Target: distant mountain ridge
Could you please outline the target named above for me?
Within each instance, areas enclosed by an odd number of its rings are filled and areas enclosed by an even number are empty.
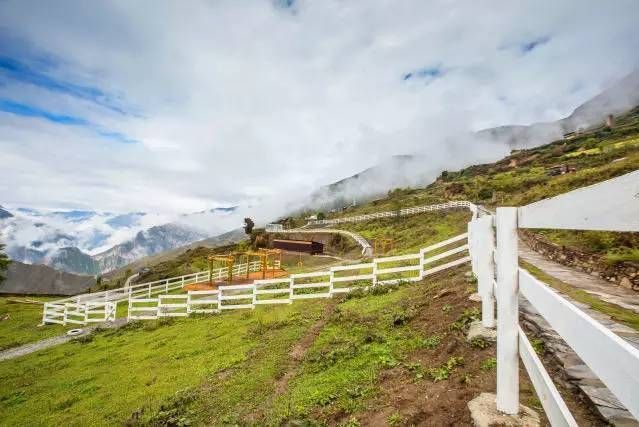
[[[16,261],[12,261],[6,273],[6,280],[0,284],[0,293],[11,294],[52,295],[72,295],[87,291],[91,287],[96,284],[93,276],[79,275],[58,271],[48,266],[42,265],[34,265],[26,264]]]
[[[89,211],[65,211],[43,212],[34,209],[17,208],[14,215],[3,207],[0,211],[0,241],[7,244],[7,252],[12,259],[29,264],[44,264],[59,270],[71,273],[93,275],[99,274],[116,269],[137,259],[181,246],[208,237],[209,234],[187,225],[172,223],[153,226],[136,232],[131,239],[115,245],[98,253],[90,253],[87,248],[103,245],[112,233],[138,229],[142,226],[141,220],[148,214],[141,212],[122,214],[112,214]]]

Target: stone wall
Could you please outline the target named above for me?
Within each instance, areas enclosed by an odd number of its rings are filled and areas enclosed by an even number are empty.
[[[579,270],[629,289],[633,289],[639,292],[639,263],[623,262],[612,264],[607,262],[598,255],[583,252],[553,243],[531,231],[521,229],[519,233],[522,240],[534,250],[549,259],[556,262]]]

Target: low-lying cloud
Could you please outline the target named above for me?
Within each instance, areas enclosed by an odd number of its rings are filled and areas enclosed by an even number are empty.
[[[239,225],[243,214],[267,221],[319,187],[355,173],[397,154],[420,153],[426,174],[494,158],[508,151],[507,146],[454,138],[487,127],[557,120],[639,65],[639,39],[636,34],[639,5],[634,1],[558,1],[550,5],[532,1],[501,4],[497,12],[492,2],[453,3],[446,1],[287,1],[211,2],[194,0],[186,3],[131,2],[121,1],[99,3],[7,1],[0,3],[0,55],[27,69],[31,77],[0,67],[0,98],[58,116],[77,117],[92,126],[75,126],[5,109],[0,112],[0,171],[0,203],[16,206],[122,212],[142,211],[171,216],[223,206],[241,206],[228,220],[228,227]],[[59,88],[94,88],[77,93]]]

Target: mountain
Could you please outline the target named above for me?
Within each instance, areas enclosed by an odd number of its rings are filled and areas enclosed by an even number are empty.
[[[208,232],[200,231],[197,225],[185,224],[189,217],[182,218],[185,223],[172,223],[168,217],[140,212],[118,214],[85,210],[53,211],[19,207],[12,210],[14,214],[4,208],[0,208],[0,241],[6,244],[6,252],[14,260],[29,264],[43,264],[70,273],[96,275],[118,268],[131,262],[136,259],[172,249],[211,236]],[[229,208],[222,208],[218,211],[212,209],[206,218],[212,220],[215,215],[227,215]],[[192,214],[199,217],[204,215]]]
[[[391,188],[417,185],[428,180],[428,175],[419,173],[407,174],[407,170],[418,171],[423,170],[423,165],[429,160],[423,155],[397,155],[389,158],[379,164],[354,175],[336,182],[327,186],[322,187],[311,196],[313,206],[325,210],[329,210],[349,205],[355,202],[360,202],[384,193]]]
[[[138,259],[183,246],[190,243],[207,237],[206,234],[191,228],[181,225],[172,223],[153,227],[137,233],[134,239],[127,241],[99,254],[94,255],[92,258],[97,264],[100,272],[106,272],[111,271],[126,265]]]
[[[78,275],[59,271],[44,265],[35,265],[25,264],[14,260],[10,265],[6,273],[6,280],[0,284],[0,293],[13,294],[70,295],[81,293],[86,291],[95,284],[95,279],[91,276]]]
[[[639,104],[639,69],[619,80],[599,94],[576,108],[569,116],[554,122],[536,123],[529,125],[519,125],[503,126],[479,131],[474,135],[481,140],[499,141],[506,144],[512,149],[530,148],[544,144],[548,142],[562,138],[564,134],[602,124],[609,114],[616,115],[626,112]]]
[[[0,207],[0,220],[13,217],[13,214],[6,210],[1,206]]]
[[[195,241],[186,245],[178,247],[151,255],[139,258],[130,263],[123,266],[118,269],[110,271],[105,277],[112,278],[120,275],[125,274],[126,270],[130,270],[134,273],[140,271],[144,268],[157,263],[174,258],[188,250],[200,247],[213,248],[239,242],[247,237],[242,227],[219,235],[201,240]]]
[[[392,189],[429,183],[446,168],[455,169],[465,167],[478,162],[490,162],[498,159],[513,149],[532,148],[560,139],[567,133],[602,125],[609,114],[617,115],[628,111],[639,104],[639,70],[636,70],[613,84],[602,92],[579,106],[568,116],[554,122],[536,123],[529,125],[510,125],[481,130],[474,133],[452,137],[442,142],[443,157],[433,160],[431,153],[418,153],[406,155],[397,155],[354,175],[320,188],[312,194],[307,207],[315,209],[328,210],[342,207],[376,198]]]

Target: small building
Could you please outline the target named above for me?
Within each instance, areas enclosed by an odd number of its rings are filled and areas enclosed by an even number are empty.
[[[268,232],[280,232],[284,231],[284,228],[282,224],[274,223],[270,223],[265,226],[265,231]]]
[[[297,240],[287,239],[274,239],[271,246],[275,249],[280,249],[285,251],[307,253],[313,255],[322,254],[324,246],[322,243],[314,241]]]

